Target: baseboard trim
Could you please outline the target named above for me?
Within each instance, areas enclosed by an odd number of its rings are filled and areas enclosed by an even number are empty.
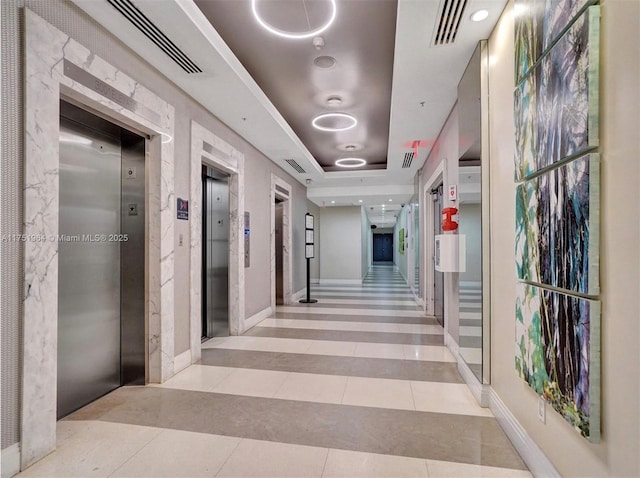
[[[307,290],[307,288],[306,287],[298,291],[292,295],[292,301],[295,302],[302,298],[306,296]]]
[[[480,383],[479,381],[467,363],[463,360],[462,356],[458,356],[457,368],[465,383],[469,388],[480,406],[485,408],[489,407],[490,401],[489,395],[490,389],[488,385]]]
[[[456,360],[456,362],[460,362],[459,351],[459,347],[457,343],[453,338],[448,332],[445,332],[444,341],[445,346],[447,346],[453,355]]]
[[[192,356],[190,349],[174,357],[174,374],[176,374],[190,366],[192,362]]]
[[[20,443],[16,443],[2,450],[1,451],[1,478],[8,478],[12,477],[16,475],[20,472]]]
[[[345,280],[337,279],[320,279],[318,284],[325,285],[330,285],[334,284],[339,285],[360,285],[362,284],[362,280],[356,279]]]
[[[259,312],[248,318],[244,322],[244,327],[241,333],[243,333],[249,330],[257,325],[265,319],[272,315],[273,311],[271,307],[267,307],[267,308]]]
[[[497,394],[494,389],[490,387],[489,396],[490,408],[501,426],[531,472],[535,477],[556,478],[561,478],[560,474],[539,447],[522,426]]]

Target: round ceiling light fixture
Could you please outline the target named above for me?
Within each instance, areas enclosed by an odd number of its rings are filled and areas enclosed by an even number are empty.
[[[352,128],[357,125],[357,121],[355,117],[345,113],[325,113],[315,117],[312,122],[313,127],[322,131],[327,131],[331,132],[344,131]]]
[[[331,96],[326,101],[329,106],[337,106],[341,105],[343,101],[341,100],[343,99],[338,96]]]
[[[489,16],[489,12],[484,9],[482,9],[475,12],[471,15],[470,19],[475,22],[479,22],[484,20]]]
[[[359,158],[343,158],[335,161],[335,165],[339,167],[348,168],[355,168],[363,166],[367,164],[366,160]]]
[[[336,64],[336,60],[334,57],[323,55],[324,56],[319,56],[314,59],[314,65],[319,68],[326,69],[332,68]]]
[[[266,22],[258,13],[258,0],[252,0],[252,12],[256,20],[263,28],[276,35],[284,38],[293,39],[303,39],[315,37],[330,27],[333,22],[334,22],[337,12],[336,0],[329,0],[331,13],[330,11],[329,19],[322,25],[318,28],[311,31],[303,32],[290,32],[279,29]]]

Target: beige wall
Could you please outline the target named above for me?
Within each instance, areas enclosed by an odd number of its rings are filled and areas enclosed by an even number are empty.
[[[459,281],[469,281],[481,282],[482,278],[482,241],[481,204],[477,203],[462,203],[459,208],[459,234],[466,236],[466,264],[465,272],[459,273]]]
[[[518,377],[514,367],[515,291],[516,279],[514,261],[515,239],[514,133],[513,116],[514,27],[511,2],[490,39],[490,141],[492,267],[491,334],[491,386],[563,476],[601,476],[616,477],[640,475],[640,389],[639,323],[640,267],[640,199],[638,193],[640,154],[639,128],[640,82],[639,70],[640,58],[640,2],[633,0],[603,0],[601,31],[601,222],[602,346],[602,440],[600,444],[590,444],[548,406],[545,425],[536,418],[537,395]]]
[[[322,257],[322,263],[320,273],[320,280],[339,280],[360,281],[362,276],[361,261],[362,242],[361,207],[342,206],[340,207],[328,207],[321,210],[320,252]]]

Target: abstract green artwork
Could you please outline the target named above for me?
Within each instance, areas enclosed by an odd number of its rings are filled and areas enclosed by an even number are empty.
[[[402,228],[399,231],[399,239],[398,243],[399,251],[400,255],[405,253],[405,230],[406,229]]]
[[[600,6],[592,6],[595,0],[515,0],[515,42],[516,86],[514,94],[515,155],[516,203],[515,260],[518,279],[516,301],[516,337],[515,364],[518,374],[580,433],[595,443],[600,440],[600,303],[596,297],[600,292],[599,274],[600,172],[599,155],[596,150],[599,144],[599,38]]]
[[[514,122],[516,131],[515,180],[521,180],[568,157],[576,155],[598,146],[599,58],[599,26],[600,6],[593,6],[588,8],[560,38],[550,51],[540,60],[528,76],[517,86],[514,96]]]
[[[600,438],[600,302],[569,295],[519,282],[516,293],[516,343],[515,366],[520,376],[578,431],[592,442],[598,442]]]
[[[516,268],[519,279],[592,296],[599,294],[599,155],[593,152],[516,186]]]

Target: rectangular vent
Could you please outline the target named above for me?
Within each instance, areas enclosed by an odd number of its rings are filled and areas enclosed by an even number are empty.
[[[402,166],[402,168],[409,168],[411,165],[414,158],[415,153],[412,151],[413,152],[409,152],[405,153],[404,160]]]
[[[187,73],[202,73],[201,69],[185,54],[152,22],[129,0],[106,0],[151,41],[167,55]]]
[[[289,195],[289,191],[288,191],[284,188],[278,185],[275,185],[275,189],[279,192],[284,196],[288,197]]]
[[[295,160],[291,159],[287,159],[286,162],[294,169],[299,173],[304,173],[306,172]]]
[[[468,0],[442,0],[439,18],[436,24],[436,34],[433,42],[435,46],[453,44],[457,37],[458,29]]]

